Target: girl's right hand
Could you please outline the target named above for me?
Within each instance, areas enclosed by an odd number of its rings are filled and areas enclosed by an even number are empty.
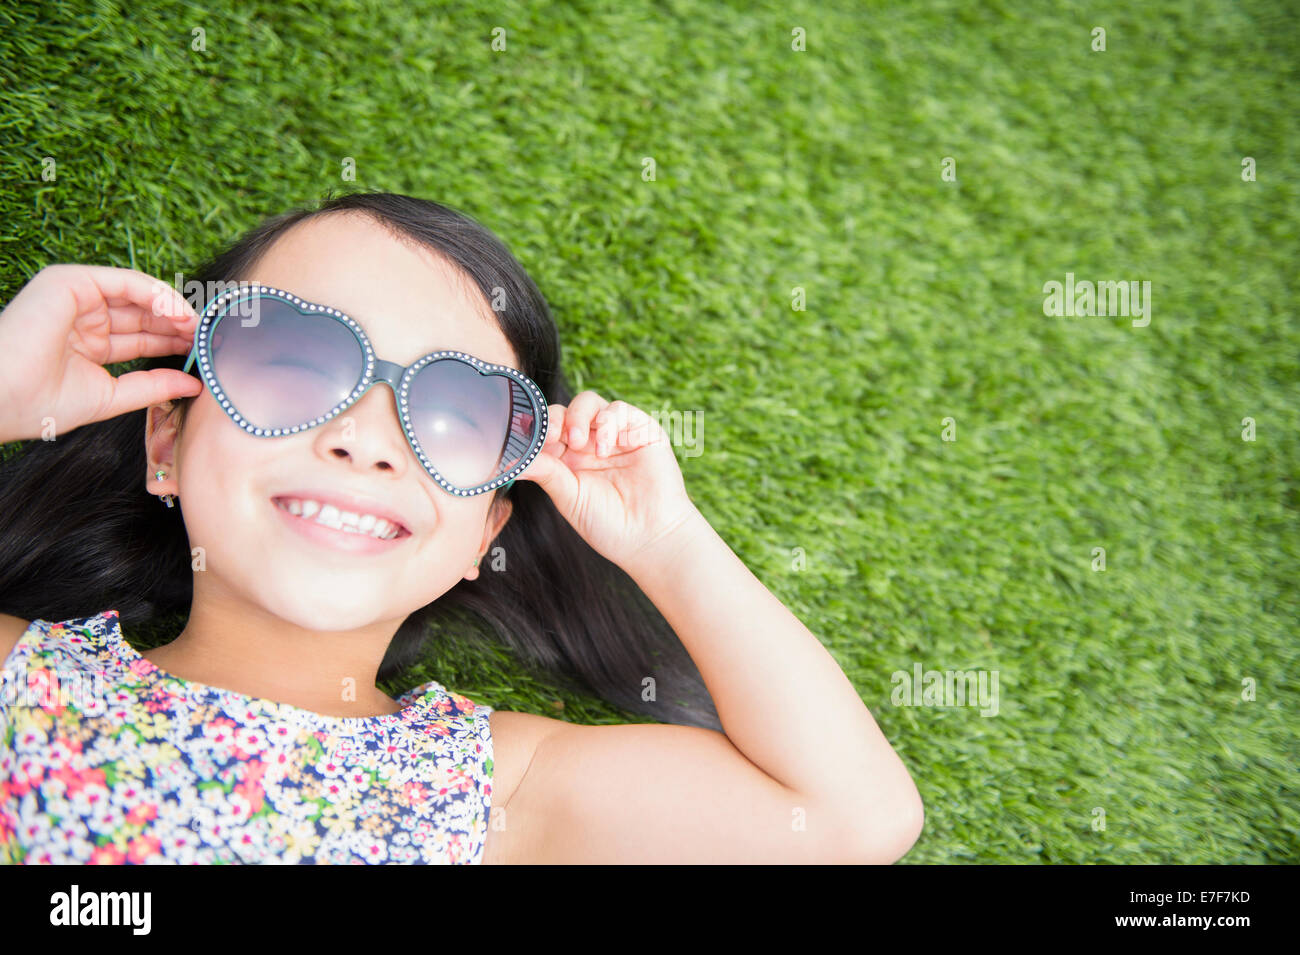
[[[177,398],[198,396],[204,387],[199,379],[177,369],[134,370],[116,377],[103,366],[142,357],[189,353],[199,315],[180,293],[160,280],[132,269],[60,263],[38,271],[0,314],[0,443],[42,437],[52,428],[55,434]]]

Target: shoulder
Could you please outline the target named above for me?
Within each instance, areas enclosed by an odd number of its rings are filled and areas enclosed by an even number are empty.
[[[527,772],[542,741],[546,738],[573,726],[564,721],[524,712],[494,710],[489,714],[493,746],[493,785],[492,808],[504,810]],[[484,863],[497,864],[511,861],[509,839],[500,838],[506,833],[501,830],[490,829],[483,857]]]
[[[564,721],[523,712],[492,710],[490,718],[494,755],[494,804],[504,808],[526,771],[542,740],[554,733],[571,725]]]
[[[66,666],[80,669],[95,668],[111,655],[112,644],[120,634],[117,611],[110,610],[92,616],[58,621],[39,619],[29,621],[7,614],[0,614],[0,666],[7,664],[21,642],[30,660],[39,660],[51,666]]]
[[[0,664],[7,659],[20,639],[30,626],[30,621],[7,614],[0,614]]]
[[[479,740],[491,746],[492,808],[504,808],[526,772],[542,740],[572,725],[564,721],[524,712],[498,710],[455,691],[436,681],[428,681],[402,695],[400,702],[434,692],[438,697],[432,717],[445,722],[452,719],[456,724],[455,731],[466,738]]]

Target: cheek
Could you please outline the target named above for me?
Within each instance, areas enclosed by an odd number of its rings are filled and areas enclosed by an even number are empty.
[[[432,491],[436,505],[430,529],[423,534],[413,551],[413,563],[421,568],[419,586],[434,591],[430,601],[455,586],[465,575],[474,569],[474,560],[482,555],[478,568],[480,572],[494,560],[493,548],[499,546],[499,540],[489,539],[489,506],[477,500],[441,502],[439,496],[445,494],[439,487]]]
[[[409,613],[435,600],[458,583],[471,568],[482,546],[491,506],[489,494],[466,500],[449,498],[430,480],[424,530],[390,557],[371,560],[344,554],[300,550],[287,541],[270,499],[271,492],[312,460],[312,452],[296,444],[311,441],[309,434],[287,439],[262,439],[250,436],[228,419],[207,391],[191,406],[178,448],[182,512],[194,557],[196,594],[217,582],[285,619],[326,629]],[[494,559],[489,550],[484,562]]]
[[[178,445],[178,452],[181,475],[182,495],[187,495],[204,504],[211,498],[213,490],[256,465],[260,452],[257,439],[242,431],[223,413],[206,390],[190,408]]]
[[[196,420],[188,441],[183,441],[179,452],[180,480],[179,491],[186,528],[193,545],[205,547],[208,551],[245,548],[251,530],[268,518],[257,506],[260,502],[269,507],[269,501],[257,502],[249,477],[265,467],[264,454],[256,445],[256,440],[233,426],[223,426],[222,421]]]
[[[477,555],[484,531],[485,518],[478,507],[463,501],[457,501],[449,504],[439,504],[427,528],[420,537],[417,547],[421,560],[452,567],[459,566],[462,561],[467,568]],[[431,492],[437,496],[443,493],[439,488]]]
[[[210,550],[228,538],[233,543],[248,536],[250,526],[267,519],[258,504],[270,507],[269,500],[257,501],[258,476],[274,472],[274,462],[284,449],[276,447],[276,440],[251,436],[229,419],[206,389],[189,407],[177,449],[180,476],[180,494],[186,526],[195,545],[201,536]]]

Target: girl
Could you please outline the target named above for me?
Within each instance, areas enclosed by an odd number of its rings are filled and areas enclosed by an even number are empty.
[[[586,391],[572,397],[561,368],[558,332],[534,283],[496,237],[470,218],[431,201],[390,194],[353,194],[275,218],[238,241],[198,272],[202,316],[175,290],[131,269],[56,264],[35,275],[0,315],[0,441],[30,440],[0,473],[0,641],[6,689],[0,701],[0,858],[12,862],[894,862],[910,848],[923,826],[918,790],[856,691],[824,647],[746,568],[691,503],[667,435],[642,409]],[[393,700],[377,687],[416,661],[424,633],[466,611],[480,616],[514,650],[657,724],[592,726],[486,707],[430,680]],[[122,628],[189,610],[174,640],[142,654],[127,643]],[[114,377],[101,366],[145,357],[145,368]]]

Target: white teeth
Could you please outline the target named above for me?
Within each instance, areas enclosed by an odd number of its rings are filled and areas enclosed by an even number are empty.
[[[342,511],[334,505],[327,504],[323,506],[317,502],[309,500],[285,499],[279,506],[297,516],[307,519],[314,519],[314,522],[347,533],[357,533],[383,540],[391,540],[399,535],[400,530],[398,525],[371,514],[359,514],[354,512]]]

